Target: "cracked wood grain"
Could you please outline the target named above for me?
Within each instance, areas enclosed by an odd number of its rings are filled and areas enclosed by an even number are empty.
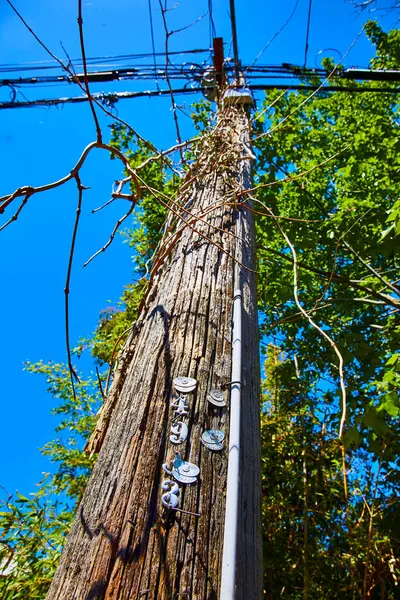
[[[111,397],[93,443],[100,452],[66,544],[46,600],[174,600],[179,597],[195,600],[217,600],[220,586],[227,466],[227,452],[213,453],[202,445],[200,439],[202,430],[213,427],[229,432],[229,409],[215,408],[207,402],[207,392],[213,387],[229,386],[231,371],[232,301],[234,285],[234,255],[250,269],[255,269],[252,211],[243,211],[241,241],[223,232],[235,232],[237,211],[232,205],[221,206],[221,200],[236,187],[250,187],[250,159],[243,160],[241,138],[249,139],[247,114],[231,106],[220,115],[236,149],[235,160],[222,171],[201,169],[189,192],[191,209],[205,209],[213,203],[220,206],[195,225],[214,245],[188,227],[183,230],[168,258],[155,275],[136,328],[126,343],[110,393]],[[258,600],[262,589],[260,503],[259,422],[259,375],[258,332],[254,272],[241,269],[241,284],[243,288],[243,380],[242,449],[237,579],[237,600]],[[189,395],[189,437],[178,448],[184,458],[200,466],[199,483],[180,487],[180,506],[186,510],[201,513],[201,517],[162,510],[159,485],[163,479],[162,463],[172,458],[175,448],[169,442],[171,420],[172,381],[178,374],[198,379],[197,389]]]

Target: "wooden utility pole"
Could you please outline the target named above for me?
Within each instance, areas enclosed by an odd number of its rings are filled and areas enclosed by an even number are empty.
[[[242,192],[251,185],[251,159],[248,108],[231,102],[221,108],[214,131],[202,138],[200,152],[183,185],[178,199],[185,222],[178,220],[167,229],[139,318],[121,356],[113,384],[91,444],[91,449],[101,449],[46,600],[132,600],[219,599],[228,456],[229,398],[231,366],[233,290],[240,286],[243,296],[241,451],[236,600],[259,600],[262,588],[260,500],[259,411],[259,379],[258,327],[256,303],[253,217]],[[201,470],[196,484],[180,485],[179,507],[198,516],[163,508],[161,501],[161,482],[168,477],[161,466],[172,459],[176,450]],[[176,447],[170,441],[174,397],[173,380],[178,375],[197,379],[196,390],[188,395],[188,440]],[[205,429],[219,429],[225,432],[225,449],[214,453],[200,442]],[[207,396],[211,388],[224,389],[228,406],[219,409],[208,402]],[[234,281],[235,263],[240,265],[236,272],[241,281]]]

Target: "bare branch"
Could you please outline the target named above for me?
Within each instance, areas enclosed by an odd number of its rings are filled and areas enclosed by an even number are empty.
[[[166,80],[170,93],[171,98],[172,110],[176,131],[178,144],[182,163],[186,162],[185,161],[181,146],[182,141],[177,113],[176,108],[176,104],[174,96],[173,90],[169,76],[168,68],[169,64],[169,37],[173,34],[170,31],[169,33],[167,24],[166,17],[167,8],[163,6],[162,0],[159,0],[165,33],[165,49],[166,63],[165,76]]]
[[[295,303],[302,315],[307,319],[311,326],[319,332],[321,336],[326,339],[333,349],[339,360],[339,375],[342,398],[342,414],[339,429],[339,438],[342,438],[346,417],[347,406],[346,397],[346,389],[344,379],[344,363],[342,355],[338,348],[336,343],[332,339],[324,330],[315,323],[307,311],[304,309],[299,300],[298,293],[297,257],[296,251],[292,243],[286,233],[282,229],[277,219],[275,222],[279,231],[284,238],[291,251],[293,258],[293,288]],[[265,205],[264,205],[265,209],[269,211],[272,216],[274,212]]]
[[[69,174],[56,181],[39,187],[25,186],[18,188],[14,193],[1,197],[0,198],[0,214],[4,212],[8,205],[16,198],[27,195],[31,196],[35,194],[53,189],[60,186],[74,178],[76,174],[78,174],[92,148],[101,147],[97,142],[91,142],[84,150],[78,161]],[[113,150],[110,146],[107,149]]]
[[[173,146],[167,150],[160,152],[156,155],[152,156],[147,159],[139,166],[135,169],[137,170],[141,169],[151,162],[156,161],[163,158],[169,154],[188,146],[199,141],[200,141],[201,137],[196,137],[187,141],[181,142]],[[179,172],[175,171],[178,175],[182,175]]]
[[[200,221],[209,227],[224,234],[226,234],[242,242],[243,240],[234,233],[217,226],[206,220],[203,217],[220,208],[224,206],[229,206],[233,205],[224,201],[210,205],[204,213],[194,213],[184,206],[182,206],[172,198],[162,193],[158,190],[148,185],[140,178],[139,179],[150,193],[156,197],[163,196],[165,200],[175,206],[177,211],[182,215],[190,217],[193,217],[193,222]],[[128,195],[123,194],[114,196],[117,198],[131,199]]]
[[[160,198],[161,193],[147,185],[145,181],[139,178],[143,185],[150,193],[158,195],[158,199],[162,204],[195,233],[213,245],[246,270],[253,272],[257,272],[247,267],[226,251],[222,246],[194,227],[192,223],[198,220],[203,221],[208,226],[215,230],[227,233],[226,231],[206,221],[201,217],[205,215],[195,215],[186,209],[182,207],[170,198],[165,196],[166,202]],[[206,214],[215,210],[219,207],[224,206],[224,202],[219,204],[213,205],[207,209]],[[181,234],[184,228],[183,228],[172,235],[168,240],[169,243],[173,236],[177,236]],[[183,214],[192,216],[195,220],[190,221],[185,218]],[[177,205],[176,211],[168,202],[172,203],[173,205]],[[231,232],[227,232],[236,237],[238,237]],[[160,264],[160,260],[158,260],[156,265]],[[163,255],[163,260],[168,255]],[[169,248],[173,248],[170,244]]]
[[[102,133],[94,106],[92,97],[90,91],[87,73],[87,67],[83,31],[82,4],[82,0],[78,0],[78,16],[77,20],[78,24],[80,41],[82,60],[83,64],[85,89],[87,94],[90,107],[93,117],[95,124],[97,136],[97,141],[102,144]]]
[[[20,206],[17,210],[15,214],[5,223],[0,227],[0,232],[8,226],[8,225],[17,220],[19,215],[26,204],[31,194],[27,193],[24,198]]]
[[[169,33],[170,36],[174,34],[179,33],[186,30],[190,28],[196,24],[204,18],[208,13],[208,11],[207,11],[197,18],[192,22],[180,28],[175,30],[171,30]]]
[[[267,218],[273,218],[281,220],[284,220],[292,222],[313,223],[319,223],[323,222],[319,219],[313,219],[315,220],[296,218],[283,216],[281,215],[277,215],[274,217],[268,213],[255,210],[253,207],[250,207],[244,202],[238,203],[232,203],[232,205],[236,206],[238,205],[245,208],[249,209],[255,214],[260,215]]]
[[[82,266],[85,267],[100,254],[106,251],[111,244],[114,238],[117,231],[121,225],[132,213],[135,207],[137,199],[135,196],[131,195],[132,202],[130,207],[126,214],[122,218],[117,221],[111,234],[109,239],[104,246],[91,256]]]
[[[362,285],[357,282],[342,275],[325,271],[306,264],[303,261],[297,264],[298,267],[320,275],[325,278],[330,278],[337,283],[347,285],[363,291],[372,296],[383,301],[387,304],[391,305],[397,309],[400,305],[400,301],[386,294],[374,290],[368,286]],[[287,255],[267,246],[262,247],[265,251],[270,252],[291,263],[294,261]],[[265,204],[253,197],[253,201],[257,202],[264,206]]]
[[[93,214],[100,211],[101,210],[112,203],[117,198],[113,197],[110,199],[102,205],[95,209],[92,209],[92,214]]]
[[[288,181],[295,181],[301,178],[326,164],[341,154],[350,147],[346,145],[340,150],[334,154],[329,157],[325,159],[320,163],[306,170],[294,175],[288,173],[283,179],[265,183],[266,184],[259,184],[252,188],[248,190],[243,190],[242,195],[251,193],[256,191],[261,188],[270,187],[284,183]]]
[[[111,355],[110,359],[109,366],[105,388],[105,396],[109,395],[108,394],[109,387],[112,370],[115,355],[119,342],[123,339],[124,335],[131,331],[135,325],[131,325],[131,326],[123,331],[117,339],[114,345]]]
[[[88,97],[91,101],[93,103],[108,116],[117,121],[126,127],[141,141],[150,149],[158,155],[158,149],[150,142],[144,138],[130,125],[125,121],[115,115],[104,106],[97,99],[92,96],[88,95],[85,86],[78,79],[72,66],[70,67],[67,65],[52,52],[42,41],[37,35],[18,11],[10,0],[6,0],[9,5],[24,25],[40,45],[61,67],[64,70],[71,76],[74,82]]]
[[[264,114],[271,108],[286,94],[288,90],[284,90],[272,103],[263,109],[260,113],[256,114],[254,118],[253,117],[253,121],[259,120],[263,114]]]
[[[73,394],[74,399],[76,399],[76,394],[74,382],[74,377],[78,383],[79,382],[79,378],[72,365],[70,344],[69,325],[69,299],[71,274],[77,234],[81,212],[83,188],[78,172],[74,176],[78,190],[78,200],[75,220],[71,243],[67,272],[65,287],[64,291],[65,295],[65,328],[68,363]]]
[[[390,288],[395,294],[400,295],[400,289],[387,280],[368,263],[345,241],[342,241],[343,245],[353,254],[355,258],[365,266],[370,272],[372,274],[382,282],[385,286]]]
[[[105,401],[106,397],[103,390],[100,374],[98,367],[96,365],[96,370],[97,378],[98,382],[99,390],[101,394],[103,401]]]
[[[107,144],[96,142],[91,142],[84,150],[78,161],[69,174],[54,182],[38,187],[26,186],[19,188],[14,192],[0,198],[0,215],[16,198],[26,196],[30,197],[35,194],[56,188],[75,178],[82,167],[88,155],[92,149],[97,148],[105,150],[117,156],[121,161],[129,174],[128,180],[132,180],[136,187],[138,199],[141,197],[141,189],[135,172],[130,166],[129,161],[121,151]],[[11,222],[16,219],[12,219],[8,222]],[[8,223],[3,226],[4,228]]]

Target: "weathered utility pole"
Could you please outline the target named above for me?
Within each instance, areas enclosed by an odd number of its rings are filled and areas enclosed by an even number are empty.
[[[213,133],[203,137],[199,154],[182,187],[178,203],[187,210],[166,232],[140,316],[123,351],[110,393],[91,444],[91,449],[100,449],[99,455],[67,541],[47,600],[133,600],[218,599],[220,591],[229,442],[228,438],[232,359],[232,314],[234,289],[241,288],[242,295],[241,445],[236,578],[236,600],[259,600],[262,588],[260,501],[259,410],[259,379],[258,328],[256,304],[253,218],[245,191],[251,184],[251,157],[248,110],[241,100],[231,98],[221,107]],[[200,469],[197,483],[180,486],[179,507],[187,512],[164,509],[161,500],[163,480],[171,478],[163,471],[163,464],[172,460],[175,450]],[[197,387],[188,397],[188,437],[181,445],[173,446],[170,441],[174,396],[173,379],[179,375],[197,379]],[[224,450],[212,452],[200,442],[205,429],[219,429],[225,432]],[[206,399],[212,388],[224,390],[227,406],[219,409]]]

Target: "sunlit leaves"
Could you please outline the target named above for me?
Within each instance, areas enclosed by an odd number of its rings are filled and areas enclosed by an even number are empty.
[[[396,94],[319,93],[308,99],[308,92],[282,94],[274,91],[267,94],[262,119],[268,134],[256,138],[258,164],[256,181],[259,187],[255,196],[278,217],[279,225],[293,243],[297,253],[298,294],[302,306],[334,340],[344,360],[347,395],[346,427],[343,441],[346,452],[345,468],[336,434],[342,409],[337,362],[333,349],[303,317],[293,300],[293,257],[277,225],[264,207],[265,216],[257,215],[258,287],[262,341],[269,346],[266,365],[265,410],[262,415],[264,520],[267,592],[277,598],[284,592],[291,598],[367,598],[365,588],[395,599],[396,584],[391,570],[399,568],[399,547],[394,531],[388,526],[400,488],[399,458],[400,454],[400,364],[397,353],[400,346],[398,318],[400,296],[386,282],[399,287],[398,234],[400,215],[399,107]],[[398,63],[400,32],[385,34],[373,23],[367,29],[379,51],[374,67],[391,68]],[[301,367],[295,375],[294,356]],[[347,502],[344,484],[344,468],[347,480]]]
[[[40,362],[35,364],[27,363],[26,367],[28,371],[46,376],[47,389],[57,403],[51,412],[58,417],[57,433],[58,437],[44,446],[42,452],[54,466],[53,473],[46,473],[33,494],[25,496],[17,492],[11,496],[4,490],[0,502],[0,596],[6,600],[23,599],[43,599],[51,582],[66,536],[72,523],[75,507],[81,498],[95,459],[84,454],[82,449],[95,424],[100,397],[96,381],[84,378],[76,387],[76,397],[72,394],[69,371],[66,365]]]

